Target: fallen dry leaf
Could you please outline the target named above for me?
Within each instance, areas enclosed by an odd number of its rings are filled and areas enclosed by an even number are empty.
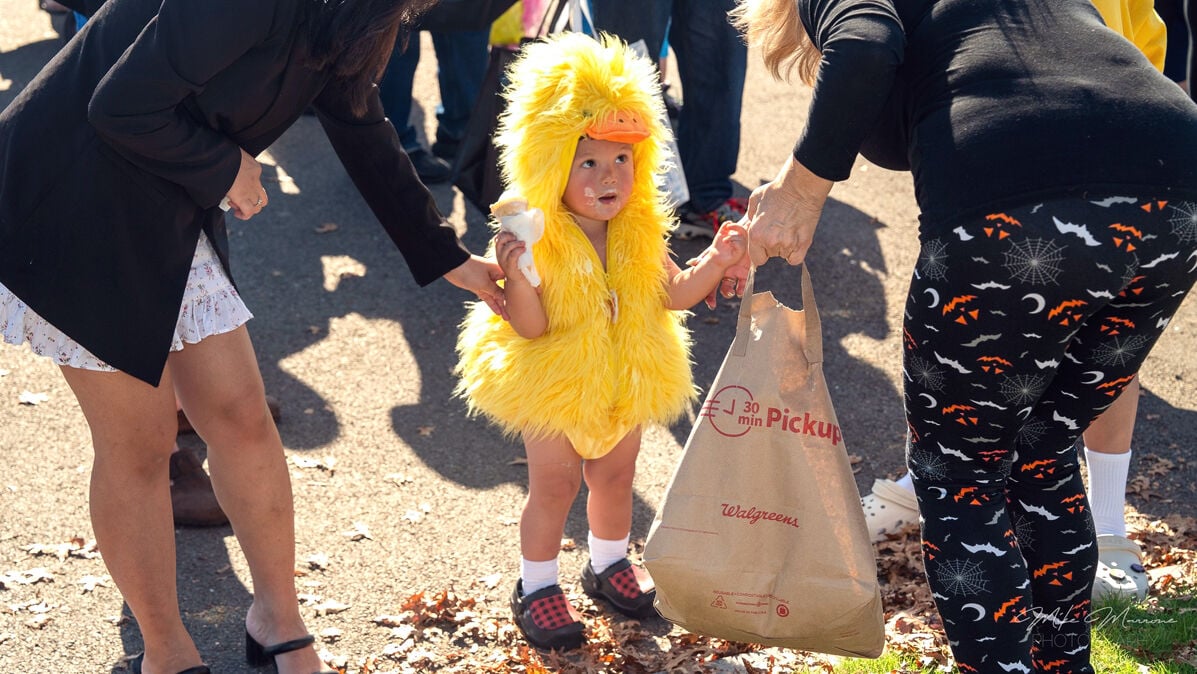
[[[6,572],[3,576],[0,576],[0,583],[7,584],[29,585],[41,582],[53,582],[54,578],[52,573],[47,569],[43,567],[37,567],[26,571],[19,571],[15,570]]]
[[[19,404],[34,406],[47,401],[49,398],[48,394],[40,392],[36,393],[28,391],[22,391],[19,395],[18,400]]]
[[[496,587],[502,578],[502,573],[495,573],[476,579],[490,590]]]
[[[74,537],[69,542],[54,544],[44,544],[36,543],[21,547],[32,556],[56,556],[60,561],[64,561],[69,557],[74,557],[82,559],[92,559],[100,557],[96,540],[86,541],[80,537]]]
[[[82,593],[89,593],[93,591],[98,587],[103,587],[108,588],[112,587],[109,581],[111,580],[110,576],[103,576],[85,575],[76,583],[82,586]]]
[[[358,522],[353,522],[353,529],[343,532],[342,535],[347,537],[352,541],[357,541],[365,539],[374,540],[368,528],[364,523]]]
[[[414,482],[414,478],[409,475],[397,473],[391,473],[393,474],[388,474],[383,478],[400,486]]]
[[[349,609],[350,605],[331,599],[316,605],[314,609],[317,616],[337,614],[345,611]]]
[[[303,469],[320,469],[327,472],[331,475],[335,473],[337,462],[335,456],[326,456],[321,458],[302,456],[290,456],[290,461],[297,467]]]

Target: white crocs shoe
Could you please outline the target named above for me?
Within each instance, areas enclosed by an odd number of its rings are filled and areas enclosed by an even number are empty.
[[[1148,578],[1142,562],[1141,550],[1135,542],[1123,536],[1111,534],[1097,535],[1098,552],[1098,565],[1091,597],[1094,605],[1106,600],[1121,598],[1142,602],[1148,594]]]
[[[886,539],[886,535],[894,533],[906,524],[919,522],[919,515],[916,497],[913,492],[888,479],[876,479],[873,485],[871,493],[861,498],[861,503],[871,538],[874,542]]]

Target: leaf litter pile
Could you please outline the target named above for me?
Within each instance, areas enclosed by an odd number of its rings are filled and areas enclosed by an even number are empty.
[[[717,639],[688,633],[659,618],[642,621],[622,617],[568,584],[563,588],[587,624],[587,641],[581,649],[569,653],[541,652],[528,646],[512,621],[507,602],[484,599],[485,590],[494,588],[499,578],[480,578],[466,593],[453,589],[416,593],[400,604],[398,613],[373,618],[374,629],[390,629],[389,644],[378,653],[351,659],[323,649],[321,657],[343,674],[413,674],[417,672],[512,674],[564,673],[681,674],[731,670],[751,674],[802,672],[834,672],[841,658]],[[921,547],[916,527],[912,525],[876,545],[878,566],[886,612],[887,652],[903,654],[922,671],[951,671],[951,656],[922,571]],[[1128,517],[1133,537],[1142,545],[1152,585],[1148,607],[1162,597],[1192,596],[1197,575],[1197,520],[1173,515],[1157,521],[1132,512]],[[1175,645],[1191,654],[1197,643]]]
[[[352,629],[388,631],[385,645],[378,653],[349,655],[336,651],[343,629],[318,629],[320,656],[341,674],[413,674],[419,672],[444,672],[448,674],[538,674],[554,672],[565,674],[679,674],[735,671],[750,674],[801,672],[834,672],[840,659],[830,656],[722,640],[688,633],[659,618],[639,621],[620,616],[567,583],[564,588],[587,625],[587,641],[581,649],[565,654],[538,651],[528,646],[513,623],[507,601],[485,599],[500,582],[499,574],[478,579],[464,592],[454,588],[416,593],[399,603],[395,614],[381,615]],[[916,526],[911,525],[875,545],[886,617],[887,652],[902,654],[922,671],[950,671],[951,656],[922,571],[921,548]],[[1197,577],[1197,519],[1172,515],[1156,521],[1132,511],[1127,515],[1132,537],[1141,544],[1152,587],[1148,608],[1163,597],[1192,597]],[[31,558],[55,557],[60,563],[98,558],[95,542],[73,539],[65,544],[32,544],[23,548]],[[21,617],[25,629],[41,631],[56,608],[39,599],[22,602],[6,601],[8,611]],[[40,566],[23,571],[11,570],[0,576],[0,595],[23,586],[54,582],[56,573]],[[310,624],[316,629],[320,616],[336,614],[350,608],[341,602],[300,594],[301,604],[316,615]],[[112,588],[107,578],[85,575],[72,581],[84,596],[99,586]],[[300,577],[313,571],[330,572],[327,556],[317,554],[307,559],[307,569],[296,569]],[[1175,658],[1188,660],[1197,650],[1197,638],[1188,644],[1176,644]],[[16,635],[3,634],[0,643]]]
[[[336,627],[320,628],[320,617],[343,613],[350,605],[304,593],[299,598],[317,636],[320,656],[341,674],[413,674],[419,672],[487,674],[633,674],[731,672],[782,674],[792,672],[834,672],[841,658],[724,640],[688,633],[659,618],[638,621],[621,616],[601,602],[595,603],[570,582],[563,586],[587,626],[585,646],[565,654],[538,651],[526,644],[514,623],[505,597],[493,598],[502,581],[500,573],[478,579],[467,587],[421,591],[398,603],[393,613]],[[875,545],[885,611],[887,652],[900,654],[919,671],[952,671],[950,653],[922,568],[922,555],[917,526],[911,525]],[[1128,508],[1128,527],[1142,548],[1152,588],[1146,610],[1157,610],[1161,598],[1192,598],[1197,585],[1197,519],[1173,515],[1156,520]],[[32,544],[22,547],[36,567],[0,573],[0,595],[8,612],[28,630],[41,631],[60,608],[35,595],[27,601],[16,600],[22,588],[56,582],[58,575],[70,576],[72,562],[100,558],[94,542],[76,538],[67,543]],[[366,632],[385,630],[384,645],[377,653],[341,653],[338,644],[346,630]],[[115,591],[107,576],[75,573],[70,580],[83,603],[99,587]],[[308,556],[305,568],[296,570],[297,575],[336,573],[325,553]],[[1197,663],[1197,639],[1174,645],[1173,659]],[[363,524],[343,534],[350,541],[372,537]],[[48,556],[60,562],[53,570],[41,565]],[[0,644],[18,636],[0,629]],[[329,462],[321,462],[316,468],[332,471]],[[125,616],[114,618],[113,625],[124,624]],[[565,540],[562,549],[572,549],[573,541]]]

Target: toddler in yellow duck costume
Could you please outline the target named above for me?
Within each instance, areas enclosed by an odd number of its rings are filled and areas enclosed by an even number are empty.
[[[668,138],[655,66],[614,37],[566,33],[527,46],[511,69],[506,108],[495,139],[508,190],[492,210],[502,219],[530,208],[543,211],[543,233],[531,247],[506,230],[496,234],[492,249],[505,273],[506,317],[496,315],[480,302],[470,308],[459,339],[458,394],[465,397],[472,412],[484,414],[510,434],[521,434],[527,451],[530,490],[521,522],[521,576],[511,600],[516,623],[532,645],[543,648],[574,648],[582,643],[583,625],[558,584],[557,557],[567,515],[584,476],[589,489],[590,560],[582,571],[582,588],[628,615],[651,615],[654,592],[646,573],[626,560],[632,513],[632,483],[643,424],[672,422],[695,400],[684,311],[715,292],[728,268],[744,259],[748,239],[744,228],[728,224],[685,272],[669,256],[670,206],[657,186]]]

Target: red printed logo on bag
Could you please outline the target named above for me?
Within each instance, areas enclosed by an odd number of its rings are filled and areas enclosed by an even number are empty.
[[[770,430],[781,430],[795,434],[829,439],[834,447],[842,440],[842,433],[838,424],[813,418],[809,412],[793,412],[788,408],[778,408],[763,406],[753,398],[751,391],[741,385],[729,385],[718,390],[705,402],[700,416],[709,419],[711,427],[724,437],[742,437],[755,427]]]
[[[754,402],[751,392],[743,386],[734,385],[724,387],[708,398],[699,416],[710,419],[712,427],[723,436],[730,437],[741,437],[752,428],[755,417],[750,413],[742,415],[737,412],[741,409],[748,410],[754,409],[759,411],[759,404]]]

